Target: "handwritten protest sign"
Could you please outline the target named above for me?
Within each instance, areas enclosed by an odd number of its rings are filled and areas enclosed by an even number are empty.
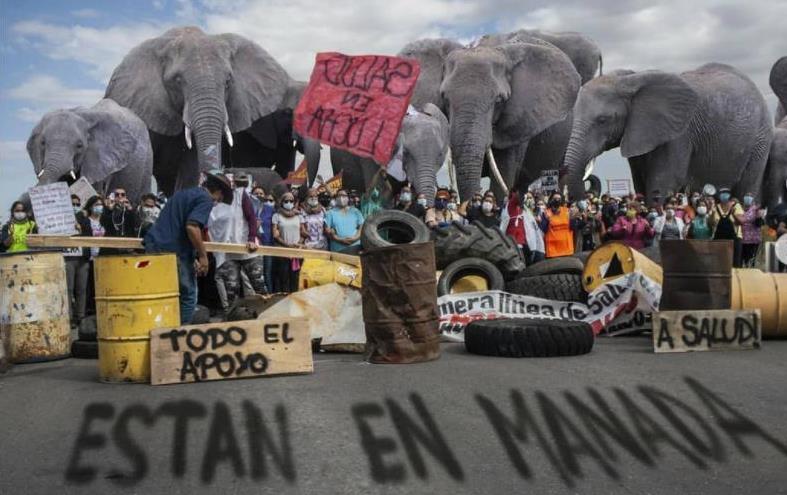
[[[90,183],[86,177],[80,177],[77,181],[72,184],[69,189],[70,194],[73,194],[79,197],[82,205],[83,205],[92,197],[97,195],[96,191]]]
[[[608,179],[607,184],[608,194],[613,197],[622,197],[627,196],[631,193],[630,185],[630,181],[627,179]]]
[[[28,192],[39,233],[48,234],[74,234],[76,230],[75,226],[76,220],[71,201],[68,185],[64,181],[45,185],[32,187]]]
[[[554,191],[559,191],[559,170],[555,169],[549,170],[543,170],[541,173],[540,180],[541,188],[542,192],[547,193]]]
[[[151,358],[151,383],[155,385],[265,376],[284,374],[311,373],[313,369],[310,334],[305,319],[281,318],[188,326],[153,330],[150,334]]]
[[[665,311],[654,314],[653,343],[655,353],[675,352],[758,349],[761,341],[761,317],[759,308],[754,310],[693,310]]]
[[[294,118],[294,128],[300,135],[316,139],[332,147],[346,150],[359,156],[372,158],[383,167],[390,161],[399,131],[420,71],[417,61],[398,57],[373,55],[351,56],[338,53],[319,53],[308,85],[296,108]]]

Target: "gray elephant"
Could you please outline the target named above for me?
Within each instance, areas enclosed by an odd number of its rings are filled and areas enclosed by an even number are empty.
[[[787,57],[782,57],[773,66],[770,75],[769,82],[772,89],[779,100],[778,106],[776,111],[774,135],[770,150],[765,178],[763,185],[765,203],[769,208],[787,200],[787,191],[785,187],[787,183],[787,117],[784,110],[787,105]]]
[[[103,99],[91,108],[80,107],[46,113],[32,131],[27,143],[27,149],[40,185],[61,181],[73,182],[80,177],[85,177],[99,193],[105,194],[118,187],[125,188],[131,202],[138,203],[141,195],[150,191],[153,162],[153,155],[147,129],[143,121],[129,110],[108,99]]]
[[[577,96],[581,80],[569,57],[559,49],[546,42],[535,40],[535,42],[511,42],[496,46],[479,46],[450,52],[445,61],[445,72],[440,90],[442,99],[448,110],[452,159],[456,170],[460,198],[466,199],[479,190],[486,156],[493,175],[500,179],[492,184],[499,197],[502,187],[501,182],[510,187],[520,175],[530,141],[555,124],[565,120],[571,111]]]
[[[685,188],[699,191],[705,183],[731,188],[734,195],[741,197],[747,191],[753,192],[758,199],[773,132],[769,114],[764,98],[749,78],[729,65],[711,63],[679,75],[658,71],[631,72],[621,71],[593,79],[582,87],[574,112],[574,124],[565,160],[566,178],[570,195],[576,199],[584,194],[582,179],[586,163],[604,151],[620,146],[622,155],[629,160],[635,189],[646,196],[649,202],[660,202],[669,194]]]
[[[292,112],[304,88],[304,83],[293,80],[279,63],[258,45],[243,37],[233,34],[208,35],[196,27],[181,27],[169,30],[159,37],[147,40],[130,51],[114,71],[106,91],[106,96],[134,111],[148,127],[154,152],[154,172],[160,189],[170,195],[173,190],[196,185],[201,171],[228,166],[274,166],[282,178],[293,169],[295,149],[293,145]],[[319,143],[304,140],[300,143],[308,161],[319,161]]]

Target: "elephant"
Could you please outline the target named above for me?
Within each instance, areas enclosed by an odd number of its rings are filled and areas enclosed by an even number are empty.
[[[520,175],[530,142],[539,143],[539,134],[567,118],[574,105],[581,82],[580,76],[569,57],[561,50],[547,42],[533,39],[532,42],[513,41],[494,46],[479,46],[451,51],[446,58],[444,74],[440,89],[441,98],[448,111],[452,160],[456,169],[460,199],[467,199],[480,189],[480,180],[486,157],[490,169],[497,180],[492,186],[500,199],[504,188],[513,185],[523,188],[527,186],[514,183]]]
[[[770,209],[787,199],[787,147],[787,117],[784,110],[787,106],[787,56],[779,59],[774,65],[771,70],[769,81],[771,87],[779,101],[776,112],[774,135],[769,154],[763,187],[765,191],[765,203]]]
[[[177,27],[167,31],[161,36],[144,41],[130,51],[112,73],[105,95],[135,112],[147,124],[154,152],[154,174],[161,190],[168,194],[176,190],[197,185],[202,172],[226,166],[276,166],[276,171],[284,178],[294,167],[292,113],[305,87],[305,83],[293,80],[279,63],[260,46],[241,36],[234,34],[208,35],[197,27]],[[310,161],[319,161],[319,143],[303,139],[298,145]]]
[[[436,176],[445,159],[449,143],[449,126],[447,118],[437,106],[427,102],[421,112],[411,110],[404,116],[398,142],[402,147],[402,158],[404,171],[416,194],[425,193],[429,206],[433,204],[436,188]],[[381,167],[371,159],[357,156],[343,150],[331,148],[331,161],[334,173],[342,172],[343,187],[350,190],[367,191],[381,172]],[[384,199],[390,199],[403,184],[386,174],[386,181],[383,192]]]
[[[53,111],[46,114],[33,129],[27,143],[27,149],[40,185],[61,181],[72,183],[80,177],[85,177],[98,192],[105,195],[116,187],[124,187],[131,202],[138,204],[141,196],[150,191],[153,163],[153,153],[145,123],[131,111],[108,99],[103,99],[91,108],[80,107]]]
[[[639,72],[619,71],[593,79],[582,87],[575,107],[572,134],[565,156],[566,182],[573,199],[585,195],[582,180],[586,162],[605,151],[619,146],[622,154],[629,162],[636,192],[644,193],[649,203],[660,202],[669,194],[685,188],[699,190],[707,183],[731,188],[733,194],[740,197],[746,192],[753,192],[758,200],[773,132],[768,110],[762,94],[748,77],[729,65],[710,63],[693,70],[677,74],[654,70]]]

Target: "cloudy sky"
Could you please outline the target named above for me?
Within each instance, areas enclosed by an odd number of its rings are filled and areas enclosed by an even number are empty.
[[[565,0],[549,1],[519,0],[187,0],[39,0],[28,2],[0,0],[0,209],[4,218],[11,201],[36,180],[24,146],[30,131],[42,114],[52,109],[94,104],[102,95],[112,70],[133,46],[176,25],[197,25],[210,33],[234,32],[253,39],[277,58],[294,77],[307,80],[317,51],[394,54],[407,42],[417,38],[443,36],[468,42],[485,33],[530,28],[579,31],[593,38],[602,48],[605,71],[620,68],[683,71],[711,61],[732,64],[748,74],[760,88],[773,111],[775,99],[766,81],[772,64],[787,52],[782,23],[787,16],[787,1],[690,1]],[[597,170],[602,179],[628,177],[627,168],[616,149],[601,156]]]

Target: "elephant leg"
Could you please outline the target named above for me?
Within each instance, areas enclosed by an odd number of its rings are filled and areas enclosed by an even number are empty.
[[[688,176],[692,150],[689,144],[680,139],[663,144],[645,155],[629,158],[633,168],[639,167],[645,179],[644,192],[648,206],[655,203],[663,204],[664,200],[684,185]]]
[[[763,188],[770,144],[767,148],[763,144],[759,144],[752,152],[738,182],[732,189],[733,196],[741,200],[745,194],[750,192],[754,194],[756,201],[763,205]]]
[[[500,149],[493,148],[492,151],[501,176],[504,182],[509,189],[514,185],[520,170],[526,154],[528,146],[528,141],[521,144],[506,148]],[[491,189],[498,201],[502,202],[505,197],[503,190],[494,177],[491,177]]]

